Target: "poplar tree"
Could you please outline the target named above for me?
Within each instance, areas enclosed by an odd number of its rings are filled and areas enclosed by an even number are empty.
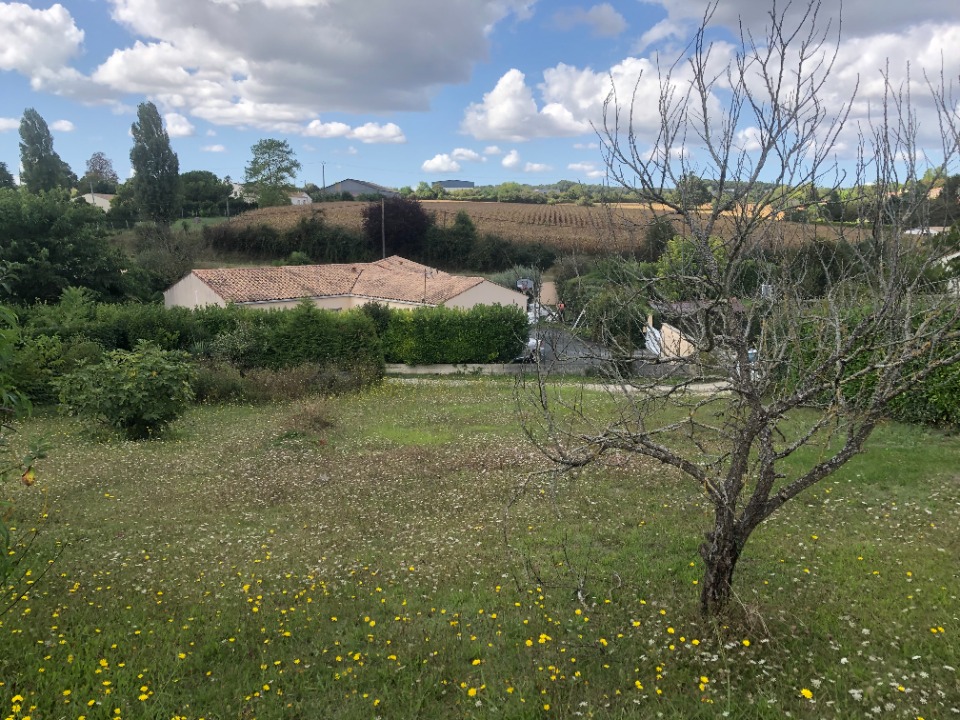
[[[171,147],[169,138],[156,107],[151,101],[138,105],[137,120],[130,129],[135,142],[130,153],[131,164],[135,173],[133,180],[135,201],[143,218],[150,220],[161,226],[166,226],[178,216],[182,201],[178,157]]]
[[[35,109],[29,108],[24,111],[19,128],[21,161],[22,168],[20,177],[21,183],[29,192],[34,193],[61,188],[70,188],[75,177],[69,167],[53,149],[53,139],[47,123]]]

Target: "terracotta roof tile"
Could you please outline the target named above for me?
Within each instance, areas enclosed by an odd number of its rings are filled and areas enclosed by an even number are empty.
[[[250,303],[350,295],[380,300],[438,305],[483,282],[483,278],[452,275],[396,256],[372,263],[208,269],[195,270],[194,274],[227,302]]]

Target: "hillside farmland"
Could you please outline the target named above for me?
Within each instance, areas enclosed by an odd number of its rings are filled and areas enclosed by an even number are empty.
[[[648,208],[634,204],[584,206],[570,205],[543,205],[457,201],[422,201],[423,205],[436,216],[437,225],[451,225],[460,211],[468,213],[480,234],[494,234],[518,242],[541,243],[564,253],[629,253],[639,246],[654,216]],[[235,218],[229,222],[238,225],[268,224],[283,230],[292,227],[302,218],[321,212],[328,223],[360,232],[362,223],[362,208],[368,203],[358,201],[329,203],[255,210]],[[833,229],[780,221],[770,221],[764,234],[766,239],[795,244],[814,238],[819,233],[833,235]]]

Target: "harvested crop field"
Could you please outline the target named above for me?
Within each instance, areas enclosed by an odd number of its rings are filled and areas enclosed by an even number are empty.
[[[467,212],[480,234],[495,234],[513,241],[543,244],[564,253],[631,252],[642,244],[646,230],[654,217],[648,207],[635,204],[581,206],[569,204],[549,205],[455,201],[421,201],[427,210],[435,214],[439,226],[451,225],[460,211]],[[302,218],[321,213],[326,222],[360,232],[362,224],[362,208],[369,203],[357,201],[271,208],[248,212],[229,221],[235,225],[268,224],[282,230],[292,227]],[[834,228],[771,220],[766,229],[767,239],[798,245],[821,234],[835,235]]]

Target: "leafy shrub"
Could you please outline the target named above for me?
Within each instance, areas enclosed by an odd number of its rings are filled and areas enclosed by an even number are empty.
[[[63,377],[58,383],[61,403],[67,412],[91,417],[121,431],[130,439],[139,440],[161,432],[165,427],[182,415],[193,398],[190,382],[194,370],[187,360],[186,353],[164,350],[142,342],[132,351],[117,350],[108,353],[101,363],[82,367]]]
[[[252,367],[277,369],[310,363],[335,366],[355,374],[365,382],[374,381],[382,377],[383,369],[382,347],[373,323],[369,316],[359,311],[337,313],[319,309],[305,301],[292,310],[258,313],[248,332],[256,337],[255,347],[251,350],[250,361]]]
[[[61,375],[64,364],[63,356],[64,352],[63,344],[58,336],[40,336],[35,338],[28,338],[18,346],[14,352],[10,365],[10,375],[16,379],[17,390],[29,398],[32,403],[37,404],[50,403],[56,399],[57,393],[54,380]]]
[[[556,259],[556,252],[541,244],[515,243],[496,235],[487,234],[477,239],[463,266],[482,272],[498,272],[516,265],[530,265],[542,268],[549,268]]]
[[[525,345],[528,333],[526,313],[515,306],[479,305],[467,311],[443,307],[421,308],[411,311],[393,311],[384,341],[384,353],[388,362],[412,364],[504,362],[518,356]]]
[[[191,383],[196,401],[202,403],[213,403],[238,402],[246,400],[244,380],[243,376],[238,368],[228,363],[212,361],[199,364],[196,368]]]
[[[363,376],[329,364],[325,365],[306,363],[305,364],[279,369],[269,369],[261,368],[249,371],[243,378],[243,396],[246,401],[257,403],[282,402],[312,396],[334,395],[359,389],[367,383]]]

